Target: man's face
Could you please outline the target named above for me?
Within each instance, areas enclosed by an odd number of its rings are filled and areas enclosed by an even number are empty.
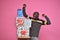
[[[34,12],[33,17],[34,18],[38,18],[39,17],[39,13],[38,12]]]

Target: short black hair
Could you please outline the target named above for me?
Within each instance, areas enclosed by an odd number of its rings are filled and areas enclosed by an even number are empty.
[[[37,13],[39,16],[39,12],[34,12],[33,15],[35,15]]]

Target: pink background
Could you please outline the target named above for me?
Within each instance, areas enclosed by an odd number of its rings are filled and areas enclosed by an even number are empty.
[[[29,16],[32,16],[33,14],[33,12],[38,11],[40,14],[40,17],[38,17],[45,20],[41,15],[41,14],[45,13],[50,19],[52,24],[50,25],[48,25],[42,26],[41,31],[39,33],[39,40],[60,40],[60,24],[59,26],[60,22],[60,15],[59,17],[60,13],[60,0],[0,0],[0,40],[17,40],[16,31],[15,18],[17,15],[17,10],[18,8],[22,8],[22,6],[24,3],[28,5],[27,6],[26,11]]]

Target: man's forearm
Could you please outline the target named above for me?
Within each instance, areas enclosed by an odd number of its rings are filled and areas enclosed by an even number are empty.
[[[28,15],[27,15],[25,10],[26,10],[24,6],[23,9],[23,15],[24,17],[28,17]]]
[[[47,25],[51,24],[50,20],[46,15],[45,18],[47,22],[46,23]]]

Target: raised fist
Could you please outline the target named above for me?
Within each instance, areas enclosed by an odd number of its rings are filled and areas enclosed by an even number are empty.
[[[23,4],[23,7],[26,7],[26,4]]]
[[[47,15],[43,14],[41,15],[44,17]]]

